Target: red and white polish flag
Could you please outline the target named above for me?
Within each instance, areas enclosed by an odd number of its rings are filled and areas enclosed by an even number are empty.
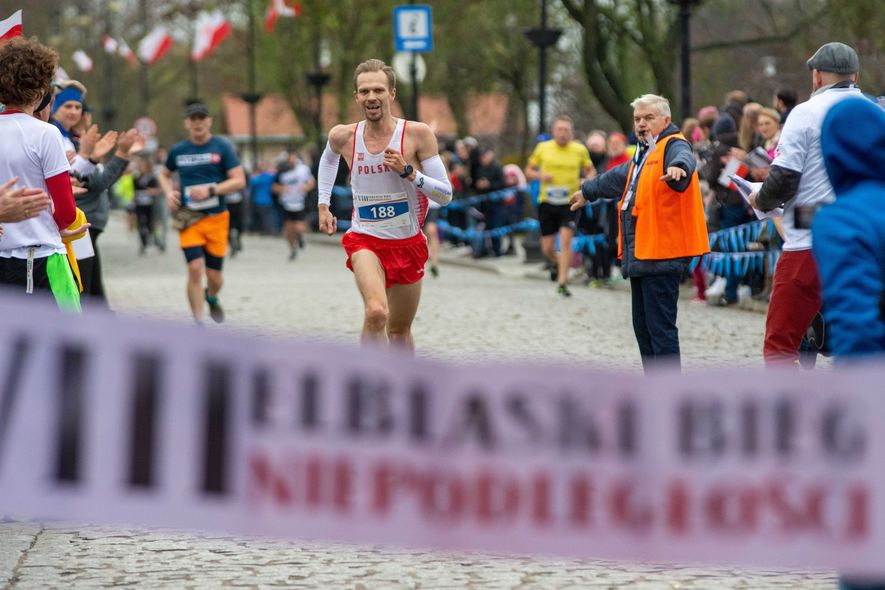
[[[78,50],[72,54],[72,58],[80,70],[86,73],[92,72],[93,68],[93,60],[82,50]]]
[[[288,4],[286,0],[271,0],[266,13],[264,22],[265,28],[268,33],[273,33],[276,20],[281,17],[289,18],[293,18],[301,15],[302,5],[297,2],[291,5]]]
[[[196,34],[191,57],[193,61],[199,61],[209,56],[224,39],[229,35],[232,30],[231,25],[223,15],[220,10],[215,10],[211,14],[204,11],[199,13],[197,17],[196,30]]]
[[[0,44],[10,40],[15,37],[22,37],[22,11],[20,10],[5,20],[0,22]]]
[[[118,48],[118,42],[110,36],[105,35],[102,40],[104,50],[108,53],[116,53]]]
[[[151,64],[163,57],[173,44],[173,39],[166,29],[162,26],[158,25],[145,37],[141,41],[138,46],[137,52],[140,59],[147,64]]]
[[[138,64],[138,59],[134,53],[125,41],[121,38],[117,40],[118,44],[118,51],[119,55],[123,57],[132,65]]]

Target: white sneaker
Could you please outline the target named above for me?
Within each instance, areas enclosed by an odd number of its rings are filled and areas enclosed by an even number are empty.
[[[712,285],[711,285],[705,290],[705,294],[708,300],[713,300],[724,294],[725,287],[727,282],[725,278],[717,276]]]

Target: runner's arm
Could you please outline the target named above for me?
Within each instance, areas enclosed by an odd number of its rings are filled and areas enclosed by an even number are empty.
[[[317,174],[318,202],[320,209],[325,207],[327,211],[331,200],[332,189],[336,179],[341,155],[344,149],[353,139],[349,132],[348,127],[344,125],[337,125],[330,130],[326,147],[322,155]]]
[[[230,193],[242,190],[246,187],[245,173],[242,165],[239,165],[227,170],[228,179],[215,185],[215,195],[226,195]]]
[[[446,168],[439,155],[437,139],[435,135],[426,124],[416,123],[410,136],[416,141],[416,154],[424,172],[414,171],[405,179],[413,184],[425,195],[431,200],[444,207],[452,200],[453,192]],[[398,154],[392,154],[399,159],[403,158]],[[404,169],[406,161],[402,160],[402,168]],[[392,167],[396,172],[400,167]],[[400,175],[404,171],[398,171]]]
[[[174,192],[174,185],[172,179],[173,172],[164,166],[163,166],[158,177],[159,184],[164,194],[168,196],[172,195]]]

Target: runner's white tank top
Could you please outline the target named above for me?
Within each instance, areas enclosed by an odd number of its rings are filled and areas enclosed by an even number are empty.
[[[394,171],[384,166],[384,153],[372,154],[366,148],[363,138],[365,121],[358,123],[354,138],[351,173],[354,207],[350,232],[361,233],[384,239],[406,239],[414,236],[421,231],[428,207],[428,198],[410,182],[402,178]],[[396,128],[389,144],[390,149],[403,153],[403,146],[406,121],[398,118]]]

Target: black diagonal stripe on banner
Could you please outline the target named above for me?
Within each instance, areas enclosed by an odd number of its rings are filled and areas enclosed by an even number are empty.
[[[58,389],[60,397],[59,410],[60,409],[57,445],[57,465],[56,476],[58,480],[74,482],[79,481],[79,471],[83,433],[83,414],[82,410],[86,387],[86,371],[87,353],[81,346],[65,345],[60,350],[61,369],[59,375]]]
[[[205,368],[205,381],[206,385],[205,398],[205,442],[203,491],[209,493],[227,493],[227,463],[229,452],[228,430],[230,415],[229,401],[230,395],[230,367],[220,362],[209,362]]]
[[[159,390],[161,361],[156,355],[140,353],[134,357],[134,396],[132,410],[132,429],[129,482],[132,487],[151,487],[154,483],[156,436],[156,415],[159,403]]]
[[[18,396],[23,375],[25,371],[27,355],[30,350],[30,340],[24,335],[19,335],[13,342],[8,366],[0,395],[0,457],[1,457],[7,429],[10,423],[13,410]]]

